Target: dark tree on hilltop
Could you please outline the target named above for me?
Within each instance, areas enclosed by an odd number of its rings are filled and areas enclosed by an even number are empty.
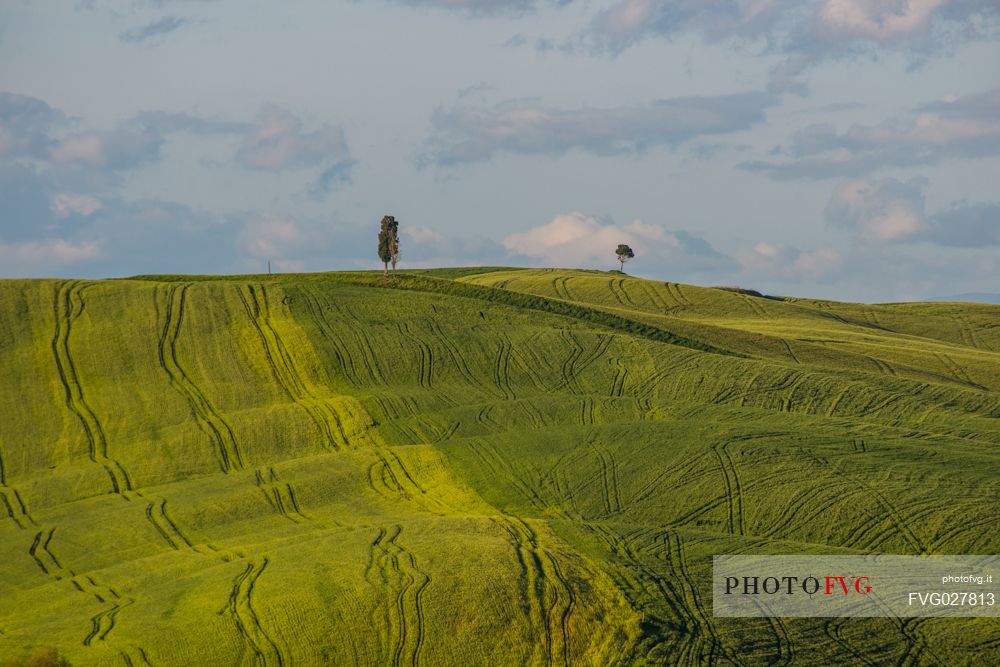
[[[633,250],[627,244],[619,244],[615,252],[618,260],[620,262],[622,273],[624,270],[624,263],[635,257]]]
[[[378,255],[384,266],[384,275],[388,275],[388,267],[391,262],[394,272],[400,256],[398,234],[398,223],[393,216],[387,216],[382,217],[378,241]]]

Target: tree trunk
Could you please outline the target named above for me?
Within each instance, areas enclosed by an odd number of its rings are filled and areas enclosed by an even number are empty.
[[[620,260],[621,270],[622,274],[624,271],[624,260]]]
[[[388,275],[388,262],[384,262],[384,276],[387,277]]]

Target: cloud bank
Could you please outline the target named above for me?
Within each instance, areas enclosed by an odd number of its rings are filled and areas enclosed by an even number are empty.
[[[601,156],[639,153],[660,145],[674,146],[697,137],[730,133],[748,129],[764,121],[766,111],[775,101],[771,95],[760,91],[718,96],[699,96],[664,99],[645,105],[604,108],[554,109],[522,102],[511,102],[490,108],[465,106],[436,110],[432,117],[433,132],[426,142],[428,150],[420,156],[420,164],[453,165],[486,161],[501,153],[558,156],[573,150],[581,150]]]
[[[636,220],[623,224],[590,216],[580,212],[572,212],[558,215],[546,223],[506,237],[501,243],[512,255],[549,266],[615,269],[617,265],[614,251],[619,243],[630,244],[636,252],[636,258],[629,264],[639,270],[652,267],[667,268],[690,275],[700,272],[726,271],[735,266],[731,259],[716,250],[704,239],[684,231],[670,231],[660,225]]]
[[[913,53],[927,53],[973,39],[989,38],[1000,19],[1000,6],[989,0],[618,0],[597,13],[578,39],[595,51],[616,54],[650,37],[669,39],[683,33],[696,33],[711,42],[733,41],[760,45],[764,50],[783,53],[805,62],[868,52],[875,48],[904,50]]]
[[[969,159],[1000,155],[1000,88],[941,100],[922,105],[899,117],[893,118],[876,125],[855,124],[843,131],[830,124],[813,124],[795,132],[782,152],[791,157],[788,161],[748,161],[740,165],[741,169],[762,173],[776,180],[819,179],[868,174],[881,169],[933,165],[948,159]]]

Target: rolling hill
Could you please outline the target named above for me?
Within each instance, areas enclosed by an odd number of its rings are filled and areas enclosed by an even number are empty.
[[[865,305],[803,299],[775,299],[594,271],[489,268],[405,272],[389,280],[375,273],[141,277],[108,281],[0,280],[0,591],[0,657],[15,660],[54,646],[75,665],[657,665],[1000,664],[1000,624],[994,619],[724,619],[711,616],[711,555],[743,553],[998,553],[1000,549],[1000,306],[948,303]]]

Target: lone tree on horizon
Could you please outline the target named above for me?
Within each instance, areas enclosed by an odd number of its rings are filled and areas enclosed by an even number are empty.
[[[378,238],[378,254],[380,259],[384,265],[384,275],[388,276],[390,262],[394,273],[400,256],[398,234],[398,223],[393,216],[385,215],[381,221],[381,227]]]
[[[621,270],[624,274],[624,263],[635,257],[633,250],[627,244],[619,244],[615,252],[618,260],[621,265]]]

